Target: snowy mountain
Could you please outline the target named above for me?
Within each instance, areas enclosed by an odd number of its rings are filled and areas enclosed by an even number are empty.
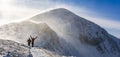
[[[29,19],[21,22],[16,23],[12,23],[4,25],[0,27],[0,38],[2,39],[6,39],[10,41],[10,43],[14,41],[19,42],[17,43],[21,44],[19,47],[24,47],[23,50],[29,51],[27,46],[27,42],[26,42],[30,35],[34,36],[38,36],[38,37],[35,41],[35,47],[31,49],[31,53],[33,54],[33,57],[43,57],[41,56],[48,57],[53,57],[68,56],[85,57],[119,57],[120,55],[120,40],[117,38],[111,35],[105,30],[96,24],[81,17],[76,15],[68,10],[62,8],[58,8],[58,9],[51,10],[47,12],[45,12],[41,14],[36,15]],[[10,49],[12,50],[13,48],[11,46],[7,51]],[[13,44],[14,47],[18,47],[19,46],[17,46]],[[3,41],[7,41],[5,40],[1,40],[0,42]],[[23,51],[19,51],[22,53],[23,53]],[[28,54],[26,51],[25,54]],[[5,47],[3,46],[2,46],[3,48]],[[16,49],[14,49],[14,50],[18,50]],[[3,45],[5,44],[0,44]],[[20,46],[23,45],[25,46]],[[21,48],[17,48],[19,49]]]

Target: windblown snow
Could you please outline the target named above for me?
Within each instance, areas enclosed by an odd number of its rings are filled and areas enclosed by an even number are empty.
[[[10,52],[13,56],[15,52],[16,53],[20,56],[25,57],[29,54],[29,48],[27,45],[27,40],[30,36],[30,35],[34,36],[38,36],[38,37],[35,41],[35,47],[31,48],[31,50],[30,51],[33,56],[34,57],[59,57],[66,56],[83,57],[119,57],[120,55],[120,40],[115,37],[111,35],[105,30],[96,24],[81,17],[76,15],[68,10],[61,8],[57,8],[59,9],[56,9],[34,16],[28,20],[22,21],[22,22],[6,24],[7,25],[0,26],[0,39],[4,39],[5,40],[0,40],[0,54],[1,56],[10,51]]]

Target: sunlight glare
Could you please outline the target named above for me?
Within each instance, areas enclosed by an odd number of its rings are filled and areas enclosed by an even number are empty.
[[[0,0],[2,3],[7,3],[13,0]]]
[[[8,5],[13,1],[11,0],[0,0],[0,4],[3,5]]]
[[[9,7],[11,4],[12,0],[0,0],[0,4],[1,10],[6,10],[11,9]]]

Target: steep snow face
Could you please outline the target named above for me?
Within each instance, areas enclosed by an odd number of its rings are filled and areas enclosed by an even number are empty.
[[[53,10],[45,13],[41,14],[38,15],[33,17],[32,19],[31,17],[31,21],[41,22],[45,22],[46,23],[55,31],[61,36],[68,36],[78,38],[79,37],[83,38],[84,37],[88,37],[95,38],[99,37],[100,39],[100,36],[105,37],[104,35],[108,33],[103,29],[101,28],[97,25],[87,20],[85,20],[85,19],[80,17],[65,9],[60,8],[60,9]]]
[[[102,57],[100,56],[107,57],[107,56],[111,57],[115,56],[116,57],[118,56],[119,57],[120,53],[120,48],[118,43],[115,42],[117,41],[112,38],[114,37],[110,37],[110,36],[104,29],[97,25],[89,21],[84,19],[85,18],[82,18],[67,10],[62,8],[57,9],[53,10],[43,13],[44,14],[39,14],[35,16],[34,16],[29,20],[35,22],[35,23],[39,23],[43,22],[48,24],[50,27],[51,28],[63,39],[75,47],[79,52],[82,57]],[[92,50],[92,54],[91,52]],[[117,55],[114,55],[115,54]]]

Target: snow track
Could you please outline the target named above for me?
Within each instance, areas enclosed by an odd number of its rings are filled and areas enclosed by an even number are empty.
[[[37,48],[33,47],[35,48],[31,48],[31,53],[32,53],[34,57],[62,57],[57,55],[56,55],[51,52],[46,50],[42,48]]]

